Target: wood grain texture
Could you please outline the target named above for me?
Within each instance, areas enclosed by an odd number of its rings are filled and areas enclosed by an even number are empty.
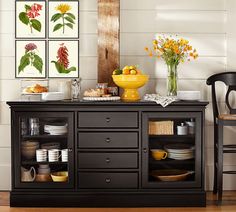
[[[119,68],[120,47],[119,43],[120,39],[120,0],[98,0],[98,83],[108,82],[111,86],[113,83],[111,76],[114,69]]]

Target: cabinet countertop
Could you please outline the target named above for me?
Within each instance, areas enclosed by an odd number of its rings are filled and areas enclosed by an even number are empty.
[[[22,101],[18,100],[20,101],[7,101],[7,104],[11,106],[30,105],[30,106],[35,105],[42,105],[40,106],[47,105],[69,106],[105,106],[103,105],[110,106],[151,106],[162,107],[162,106],[157,104],[154,102],[147,101],[129,102],[116,101],[110,102],[101,102],[87,101],[83,101],[73,100],[75,101],[70,100],[54,101]],[[167,107],[178,106],[196,106],[205,107],[210,102],[206,101],[176,101],[167,106]]]

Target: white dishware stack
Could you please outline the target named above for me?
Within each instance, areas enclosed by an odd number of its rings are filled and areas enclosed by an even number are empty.
[[[49,133],[51,135],[62,135],[67,133],[67,124],[63,125],[44,125],[44,132]]]
[[[62,149],[61,152],[62,162],[68,162],[68,149]]]
[[[48,161],[51,162],[58,162],[61,155],[60,154],[60,150],[58,149],[51,149],[49,150],[48,151]]]
[[[45,149],[37,149],[36,152],[36,158],[37,162],[43,162],[47,161],[47,150]]]
[[[176,160],[186,160],[194,158],[194,153],[195,147],[193,145],[177,144],[168,144],[170,145],[165,145],[164,148],[167,152],[168,154],[168,158]]]

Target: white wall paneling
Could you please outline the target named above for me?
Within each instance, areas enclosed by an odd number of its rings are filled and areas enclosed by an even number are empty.
[[[176,10],[172,11],[168,10],[163,11],[147,10],[141,10],[137,11],[133,10],[121,10],[121,32],[161,32],[166,33],[171,32],[175,33],[182,32],[207,33],[225,33],[225,27],[226,11],[189,11],[188,10],[184,11],[180,11]]]
[[[121,0],[121,9],[125,10],[195,10],[224,10],[226,6],[225,5],[225,1],[223,0],[172,0],[145,0],[147,1],[139,0]]]

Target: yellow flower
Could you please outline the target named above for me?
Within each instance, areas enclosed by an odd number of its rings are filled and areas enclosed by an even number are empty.
[[[59,11],[63,14],[67,13],[70,9],[71,11],[71,6],[67,4],[59,4],[55,9]]]
[[[158,41],[157,40],[153,40],[153,45],[158,45]]]

